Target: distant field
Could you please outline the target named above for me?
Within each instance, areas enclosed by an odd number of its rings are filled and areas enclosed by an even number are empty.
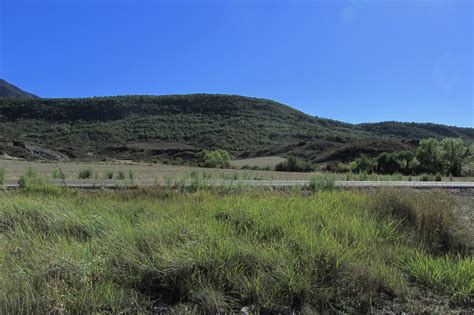
[[[237,168],[240,168],[245,166],[256,167],[262,168],[269,167],[273,169],[278,163],[285,161],[285,159],[281,157],[275,156],[269,156],[267,157],[261,157],[251,158],[247,159],[235,160],[231,162],[231,165]]]
[[[133,172],[137,180],[163,180],[167,178],[178,179],[187,176],[192,172],[196,172],[217,179],[309,179],[317,173],[298,173],[251,170],[229,169],[217,169],[181,166],[177,166],[162,164],[142,163],[126,161],[90,162],[65,162],[53,163],[33,162],[9,160],[0,160],[0,166],[4,167],[6,172],[6,179],[17,179],[31,167],[41,175],[47,177],[51,177],[54,171],[60,169],[65,174],[67,179],[77,179],[80,171],[89,168],[94,172],[94,178],[97,174],[97,179],[104,179],[106,173],[111,171],[116,174],[120,171],[128,172],[130,170]]]
[[[155,163],[145,163],[126,161],[84,162],[60,162],[56,163],[46,162],[32,162],[16,160],[0,159],[0,167],[5,168],[5,179],[10,180],[15,180],[27,172],[30,167],[40,175],[45,177],[52,178],[54,172],[60,170],[64,173],[67,179],[78,179],[80,170],[91,169],[93,174],[91,179],[105,179],[108,173],[113,172],[115,179],[119,172],[127,173],[131,170],[138,184],[140,180],[149,181],[163,181],[167,179],[172,179],[176,180],[192,176],[213,179],[273,180],[307,180],[319,176],[325,176],[335,180],[399,181],[404,180],[420,181],[422,176],[381,175],[373,174],[369,175],[347,174],[335,174],[319,172],[304,173],[284,172],[257,170],[240,170],[236,165],[250,165],[252,163],[261,165],[278,162],[280,157],[270,157],[268,158],[258,158],[232,161],[232,165],[237,169],[218,169],[183,166],[177,166]],[[474,177],[453,177],[452,181],[474,181]],[[443,181],[451,181],[451,177],[443,177]],[[434,181],[431,177],[429,180]]]

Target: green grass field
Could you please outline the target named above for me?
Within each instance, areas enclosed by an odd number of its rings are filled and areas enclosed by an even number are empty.
[[[366,312],[390,308],[408,311],[430,310],[429,299],[445,304],[439,310],[474,310],[474,262],[467,235],[461,232],[451,197],[441,192],[385,190],[364,193],[347,191],[273,191],[257,190],[226,191],[222,189],[185,193],[168,190],[137,190],[118,192],[94,192],[71,191],[45,187],[28,191],[0,193],[0,314],[63,313],[130,313],[170,311],[175,313],[232,312],[247,306],[251,312],[329,311]]]

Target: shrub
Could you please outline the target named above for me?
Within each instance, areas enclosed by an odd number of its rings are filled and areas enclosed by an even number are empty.
[[[286,160],[279,163],[275,166],[275,170],[277,171],[296,172],[310,172],[313,170],[309,163],[299,159],[294,156],[289,156]]]
[[[203,150],[199,155],[199,162],[200,166],[206,167],[210,167],[215,168],[213,167],[225,168],[230,166],[230,163],[231,159],[229,154],[227,151],[220,149],[212,151],[208,150]]]
[[[454,176],[460,176],[463,164],[465,163],[468,156],[468,148],[464,144],[462,139],[450,138],[446,138],[441,141],[441,145],[443,150],[443,158],[445,162],[446,174],[450,174]]]
[[[375,170],[376,166],[376,161],[373,159],[364,154],[358,158],[350,164],[350,170],[353,172],[358,172],[356,173],[365,172],[369,174],[370,174]]]
[[[59,179],[63,180],[65,179],[65,175],[62,171],[61,169],[57,169],[53,171],[52,178],[55,179]]]
[[[421,140],[419,145],[416,151],[416,157],[419,161],[421,167],[423,171],[433,174],[439,172],[443,172],[444,168],[443,151],[439,141],[433,138]]]
[[[93,172],[91,168],[87,168],[79,171],[79,179],[89,179],[93,177]]]
[[[335,176],[324,175],[322,176],[316,176],[311,178],[308,187],[308,189],[314,192],[317,191],[330,191],[335,189],[336,188],[335,181]]]
[[[119,171],[117,177],[118,180],[124,180],[126,179],[126,175],[124,171]]]
[[[432,181],[432,179],[433,179],[431,175],[429,174],[424,173],[424,174],[421,175],[420,180],[421,181]]]
[[[105,175],[105,178],[111,180],[112,180],[114,176],[114,172],[112,171],[107,171]]]
[[[322,167],[321,170],[324,171],[338,173],[345,173],[349,171],[350,170],[349,165],[339,162],[330,162]]]
[[[45,178],[37,174],[35,170],[33,168],[29,167],[24,175],[20,176],[19,181],[19,185],[21,189],[28,190],[32,190],[44,188],[46,189],[50,187],[50,185],[48,185],[48,181],[47,178]]]
[[[5,176],[5,169],[2,167],[0,167],[0,185],[3,185],[4,184]]]

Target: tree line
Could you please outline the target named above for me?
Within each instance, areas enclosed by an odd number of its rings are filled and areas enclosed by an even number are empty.
[[[389,153],[385,152],[374,158],[363,155],[349,164],[349,169],[353,172],[360,172],[384,174],[391,174],[398,173],[406,175],[417,175],[422,173],[439,174],[457,176],[461,176],[462,169],[474,152],[473,145],[470,149],[465,145],[463,140],[458,138],[444,138],[442,141],[432,138],[421,140],[415,151],[401,151]]]

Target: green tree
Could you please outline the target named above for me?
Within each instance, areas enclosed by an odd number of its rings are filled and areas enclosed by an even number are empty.
[[[353,162],[355,162],[353,166],[352,171],[357,172],[365,172],[369,174],[370,174],[376,169],[377,163],[374,159],[371,158],[364,154],[358,158]]]
[[[230,166],[230,162],[231,160],[230,155],[227,151],[220,149],[212,151],[208,150],[203,150],[200,154],[200,164],[205,167],[222,167],[220,168],[228,167]]]
[[[468,148],[464,144],[463,140],[458,138],[446,138],[441,141],[441,145],[443,150],[443,155],[446,167],[446,172],[454,176],[460,176],[463,164],[467,161],[468,154]]]
[[[444,154],[443,149],[439,141],[433,138],[421,140],[418,147],[416,151],[416,157],[420,164],[420,168],[424,171],[428,173],[443,173],[444,169]]]

